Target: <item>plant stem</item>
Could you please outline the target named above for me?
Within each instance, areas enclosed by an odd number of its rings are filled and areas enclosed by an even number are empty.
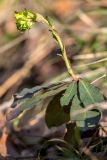
[[[41,22],[47,24],[49,28],[49,31],[52,33],[53,37],[57,42],[60,47],[63,59],[65,63],[67,70],[69,74],[72,78],[74,80],[76,80],[76,77],[72,69],[71,64],[67,56],[66,50],[64,45],[63,44],[63,43],[58,33],[55,29],[54,27],[48,18],[47,19],[42,16],[43,15],[37,14],[36,13],[37,18],[36,16],[36,21],[39,22]]]
[[[38,22],[44,23],[49,27],[49,31],[51,32],[54,39],[55,39],[59,46],[61,50],[62,55],[61,55],[65,63],[67,70],[69,74],[72,78],[74,80],[76,80],[76,78],[73,72],[69,59],[68,59],[65,47],[63,44],[63,43],[58,33],[47,16],[45,19],[41,14],[36,13],[36,14],[32,12],[25,10],[21,12],[17,12],[17,10],[15,13],[16,23],[18,30],[22,31],[26,31],[27,29],[31,29],[31,28],[33,24],[33,23]]]

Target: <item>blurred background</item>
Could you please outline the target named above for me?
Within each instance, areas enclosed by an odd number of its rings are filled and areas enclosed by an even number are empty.
[[[14,15],[14,11],[20,11],[26,8],[32,11],[41,13],[45,16],[49,16],[60,35],[61,36],[66,47],[67,53],[73,67],[75,73],[81,77],[85,77],[87,79],[92,82],[100,77],[104,77],[94,83],[98,87],[99,87],[106,97],[107,95],[107,76],[104,75],[107,74],[107,0],[43,0],[0,0],[0,108],[6,108],[10,107],[12,95],[20,91],[24,88],[29,88],[46,83],[52,83],[70,78],[66,70],[63,60],[56,54],[60,54],[60,50],[57,45],[52,38],[46,26],[42,24],[37,24],[30,30],[24,33],[20,33],[16,28],[15,20]],[[3,116],[0,117],[4,118]]]
[[[106,73],[107,63],[107,21],[106,23],[107,15],[107,4],[106,0],[54,0],[55,1],[49,0],[10,0],[0,0],[0,65],[0,98],[1,96],[0,104],[10,99],[14,93],[18,92],[26,87],[29,88],[45,82],[49,82],[60,81],[68,77],[64,63],[60,57],[56,55],[60,53],[60,51],[58,47],[52,38],[46,26],[42,24],[36,24],[32,29],[25,33],[20,33],[16,28],[14,16],[14,11],[20,11],[26,8],[35,12],[39,12],[45,16],[49,16],[61,36],[66,47],[67,53],[70,59],[75,72],[76,73],[83,77],[85,77],[92,81]],[[107,84],[107,78],[105,77],[94,84],[102,88],[105,92]]]

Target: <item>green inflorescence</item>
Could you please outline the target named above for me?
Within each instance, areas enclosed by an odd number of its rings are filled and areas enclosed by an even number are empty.
[[[25,10],[21,12],[17,12],[16,10],[15,14],[16,22],[17,29],[23,32],[27,30],[31,29],[32,26],[36,20],[36,15],[33,13],[27,10]]]

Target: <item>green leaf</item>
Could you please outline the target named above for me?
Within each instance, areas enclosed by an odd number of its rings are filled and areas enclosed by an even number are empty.
[[[10,120],[11,120],[15,118],[23,112],[23,111],[31,109],[34,107],[38,107],[40,108],[40,105],[42,108],[42,103],[44,103],[44,100],[48,98],[48,99],[62,91],[65,90],[69,83],[62,82],[59,82],[51,84],[46,84],[41,86],[37,86],[30,89],[28,89],[26,88],[19,93],[15,95],[14,100],[14,101],[11,107],[13,108],[11,112],[9,114],[8,112],[7,119]],[[38,109],[40,110],[42,109],[40,109]],[[44,105],[43,106],[44,108]]]
[[[75,116],[76,111],[83,109],[83,106],[82,108],[81,103],[76,94],[74,98],[73,97],[72,105],[70,109],[70,120],[73,121],[77,121],[84,120],[86,116],[85,115],[84,113],[79,114]]]
[[[86,121],[76,121],[77,128],[78,127],[81,129],[79,130],[86,131],[93,128],[97,126],[100,119],[100,116],[97,116],[97,117],[85,120]]]
[[[47,125],[49,128],[52,127],[61,125],[69,121],[70,117],[69,116],[69,111],[66,111],[61,107],[60,102],[60,97],[62,96],[62,92],[58,93],[60,94],[54,95],[56,96],[52,99],[47,108],[45,118]]]
[[[23,106],[27,105],[24,103],[28,103],[32,102],[32,100],[36,99],[35,105],[37,101],[38,98],[40,100],[45,98],[50,97],[58,93],[66,88],[68,84],[63,82],[56,82],[58,83],[48,84],[47,84],[39,86],[34,87],[29,89],[30,88],[27,88],[23,89],[20,93],[16,94],[15,93],[14,99],[14,103],[13,101],[12,107],[14,108],[20,105],[22,106],[25,105]],[[28,107],[29,109],[30,107],[30,106]],[[26,110],[27,108],[27,107],[25,108]]]
[[[100,111],[97,109],[96,111],[96,109],[85,111],[84,108],[83,103],[82,105],[81,101],[78,99],[77,94],[73,99],[72,105],[70,109],[70,120],[75,121],[82,121],[88,119],[90,119],[96,117],[100,115]],[[76,116],[75,113],[78,112],[78,114]],[[84,111],[85,112],[82,112],[82,108]],[[80,110],[80,114],[78,111]]]
[[[82,80],[79,80],[78,87],[79,91],[78,95],[81,101],[84,105],[85,106],[86,106],[97,103],[104,101],[104,97],[103,96],[100,92],[99,89],[94,86],[87,81],[85,80],[80,79]]]
[[[76,81],[72,81],[71,83],[67,88],[63,96],[62,96],[60,100],[61,106],[66,106],[70,104],[68,103],[70,103],[77,92],[77,82]]]
[[[85,130],[90,129],[88,128],[95,127],[97,125],[98,125],[101,115],[100,111],[98,109],[88,110],[89,111],[84,110],[84,107],[80,100],[78,99],[77,95],[76,95],[73,100],[72,105],[70,111],[70,120],[72,121],[76,121],[77,126],[84,129]],[[74,114],[76,113],[78,112],[78,114]],[[82,111],[83,108],[83,113]]]
[[[70,124],[66,124],[67,131],[64,137],[64,140],[68,142],[68,143],[73,145],[76,146],[80,143],[81,135],[80,134],[80,130],[76,125],[75,123],[68,123]]]
[[[50,17],[46,16],[46,20],[48,21],[50,27],[53,27],[52,23],[49,18]]]
[[[76,151],[74,151],[71,147],[70,149],[61,147],[61,150],[63,154],[61,158],[57,160],[81,160],[79,153],[77,155]],[[78,151],[77,150],[77,152],[78,152]]]

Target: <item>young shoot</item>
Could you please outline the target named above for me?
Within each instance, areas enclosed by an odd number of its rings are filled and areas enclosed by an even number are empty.
[[[24,31],[31,29],[33,24],[36,22],[39,22],[44,23],[48,26],[49,30],[52,34],[53,37],[58,44],[60,48],[62,56],[63,61],[64,60],[67,70],[69,74],[73,80],[76,80],[76,76],[75,76],[71,66],[71,64],[67,56],[66,50],[64,45],[58,33],[55,28],[47,16],[45,19],[41,14],[30,12],[32,11],[25,10],[21,12],[15,12],[16,23],[17,29],[23,32]]]

